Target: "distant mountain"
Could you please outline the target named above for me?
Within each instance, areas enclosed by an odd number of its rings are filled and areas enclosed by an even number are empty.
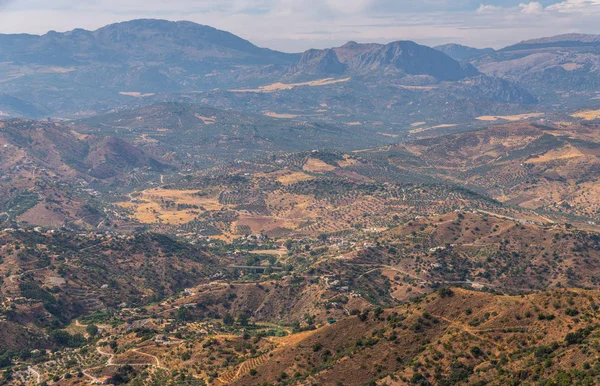
[[[4,62],[18,62],[24,64],[63,66],[76,66],[95,63],[110,65],[136,61],[140,64],[144,61],[176,64],[181,66],[203,64],[204,69],[209,69],[215,65],[258,64],[291,64],[298,56],[261,48],[228,32],[186,21],[177,22],[143,19],[109,25],[94,31],[78,29],[64,33],[50,32],[42,36],[28,35],[0,35],[0,59]]]
[[[410,41],[397,41],[386,45],[372,44],[359,44],[355,42],[350,42],[343,46],[338,48],[323,50],[311,50],[306,52],[296,67],[300,73],[315,73],[314,68],[321,68],[321,73],[354,75],[371,75],[384,73],[410,76],[419,75],[431,76],[439,81],[455,81],[479,74],[474,68],[461,66],[458,62],[444,54],[429,47],[423,46]]]
[[[56,115],[82,113],[88,114],[134,101],[130,95],[150,96],[159,93],[256,84],[266,77],[270,81],[276,79],[283,70],[298,61],[300,55],[283,53],[261,48],[228,32],[190,22],[173,22],[161,20],[136,20],[107,26],[94,31],[78,29],[64,33],[50,32],[44,35],[0,35],[0,80],[15,100],[0,100],[0,110],[12,116],[40,117],[47,114]],[[269,66],[269,70],[257,76],[258,69]]]
[[[440,51],[409,41],[399,41],[386,44],[362,44],[350,42],[341,47],[323,50],[309,50],[301,54],[282,53],[259,47],[230,33],[194,23],[144,19],[114,24],[92,31],[78,29],[64,33],[50,32],[44,35],[0,35],[0,79],[6,91],[0,99],[0,110],[3,115],[41,118],[47,116],[78,118],[107,112],[115,109],[132,108],[164,102],[193,102],[241,111],[285,113],[312,121],[324,120],[338,123],[377,120],[370,108],[359,114],[361,109],[372,103],[378,106],[395,106],[397,102],[407,107],[428,97],[432,86],[442,90],[428,105],[438,106],[458,100],[468,100],[480,106],[460,112],[477,110],[476,114],[503,111],[514,107],[498,105],[507,103],[518,104],[522,98],[508,98],[512,93],[498,89],[496,81],[493,90],[486,90],[485,95],[473,94],[467,83],[454,88],[450,84],[481,75],[470,63],[460,63]],[[317,93],[306,96],[306,88],[284,85],[290,83],[314,82],[315,91],[323,91],[322,79],[334,78],[334,83],[324,83],[333,96],[338,89],[338,97],[327,102]],[[286,94],[282,98],[265,95],[230,93],[234,90],[262,89],[275,95]],[[385,86],[378,96],[369,91],[371,100],[366,103],[360,95],[346,93],[362,92]],[[405,112],[396,110],[389,121],[400,122],[413,118],[396,116]],[[335,111],[326,111],[325,103],[330,103]],[[436,113],[424,106],[423,114]],[[349,90],[344,83],[351,80],[353,87]]]
[[[460,64],[448,56],[429,47],[423,46],[410,41],[398,41],[383,46],[375,50],[359,55],[354,64],[354,68],[361,71],[370,71],[384,69],[401,70],[407,74],[414,75],[429,75],[434,77],[439,80],[454,81],[478,74],[476,70],[463,68]]]
[[[334,50],[330,49],[322,50],[317,50],[313,49],[305,52],[300,59],[298,63],[291,67],[290,74],[299,76],[306,75],[320,75],[324,76],[335,75],[342,75],[347,69],[346,65],[340,62]]]
[[[490,76],[502,78],[519,83],[531,91],[545,104],[557,103],[566,104],[588,104],[590,100],[596,97],[596,92],[600,86],[600,36],[596,35],[570,34],[526,41],[504,48],[492,54],[472,59],[472,64],[482,72]]]
[[[573,47],[594,46],[600,44],[600,35],[582,34],[564,34],[555,36],[536,39],[527,40],[511,46],[506,47],[501,51],[511,51],[524,49],[537,48],[560,47]]]
[[[496,51],[491,48],[487,48],[481,49],[475,48],[453,43],[448,44],[442,45],[433,48],[444,53],[450,57],[456,60],[461,61],[471,59],[493,53]]]

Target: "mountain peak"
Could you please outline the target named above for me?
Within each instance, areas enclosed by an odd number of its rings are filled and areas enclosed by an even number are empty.
[[[371,70],[399,70],[411,75],[428,75],[440,80],[459,80],[469,76],[476,75],[477,71],[470,69],[464,69],[460,63],[443,53],[432,48],[418,44],[412,41],[396,41],[360,55],[358,63],[361,68]]]
[[[340,47],[341,48],[354,48],[360,45],[360,44],[355,41],[348,41],[347,43]]]
[[[334,50],[332,49],[319,50],[315,49],[312,49],[305,52],[298,63],[294,67],[291,72],[297,75],[331,75],[333,74],[338,75],[344,73],[346,69],[346,66],[340,62]]]
[[[491,48],[485,48],[481,49],[467,46],[455,43],[449,43],[435,47],[433,48],[444,53],[454,59],[459,61],[464,60],[472,59],[496,52]]]

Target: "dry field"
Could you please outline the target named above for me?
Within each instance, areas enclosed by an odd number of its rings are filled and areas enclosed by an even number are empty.
[[[278,181],[285,185],[289,185],[302,181],[307,181],[312,180],[315,178],[314,177],[305,173],[301,172],[293,172],[289,174],[285,174],[277,178]]]
[[[216,123],[216,118],[214,117],[205,117],[198,114],[195,114],[195,115],[198,119],[202,120],[204,124],[209,125]]]
[[[304,171],[315,173],[323,173],[331,171],[336,169],[336,167],[328,164],[321,160],[314,158],[309,158],[305,164],[303,168]]]
[[[575,118],[578,118],[586,120],[592,120],[599,119],[600,117],[600,110],[588,110],[584,111],[581,111],[576,113],[572,115],[571,116]]]
[[[484,121],[494,121],[503,120],[513,122],[540,117],[544,115],[543,113],[531,113],[529,114],[525,114],[505,116],[481,116],[476,118],[477,120]]]
[[[132,92],[126,92],[122,91],[124,92],[119,92],[119,94],[125,96],[129,96],[139,98],[149,97],[155,95],[154,93],[150,93]]]
[[[442,124],[438,125],[430,127],[419,128],[413,129],[408,132],[411,134],[415,134],[423,132],[434,129],[443,128],[455,127],[458,125],[456,124]]]
[[[306,86],[315,87],[320,86],[324,86],[341,83],[347,82],[351,79],[351,77],[340,79],[328,78],[306,82],[298,83],[292,83],[288,84],[279,82],[269,85],[260,87],[256,89],[235,89],[230,91],[234,92],[247,93],[270,93],[278,91],[286,90],[290,90],[297,87]]]
[[[576,148],[572,146],[565,146],[565,147],[550,151],[538,157],[527,160],[527,163],[534,163],[532,164],[540,163],[544,163],[553,161],[558,160],[565,160],[574,158],[583,157],[584,154]]]
[[[298,115],[290,114],[282,114],[269,111],[270,112],[265,112],[264,115],[270,117],[284,119],[292,119],[298,117]]]
[[[129,202],[120,203],[121,207],[131,210],[133,218],[137,219],[141,224],[150,224],[161,223],[169,225],[179,225],[187,223],[193,220],[204,211],[213,211],[220,210],[222,206],[219,204],[217,194],[206,196],[193,195],[199,191],[186,190],[150,189],[139,193],[137,198]],[[177,209],[177,205],[197,206],[199,209],[193,208]],[[169,202],[174,204],[168,206]]]

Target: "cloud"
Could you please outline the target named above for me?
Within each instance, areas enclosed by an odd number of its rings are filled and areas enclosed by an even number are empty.
[[[531,14],[538,14],[543,12],[544,8],[542,4],[538,2],[532,2],[528,3],[523,3],[519,4],[519,8],[520,8],[522,13]]]
[[[481,4],[479,8],[478,8],[476,12],[479,14],[493,13],[504,10],[504,8],[500,6],[491,5],[487,5]]]
[[[567,12],[600,12],[600,0],[568,0],[552,5],[548,6],[546,9],[550,11]]]

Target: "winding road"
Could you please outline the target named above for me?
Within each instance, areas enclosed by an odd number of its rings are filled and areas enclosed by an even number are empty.
[[[402,270],[392,266],[384,265],[380,265],[365,272],[356,278],[359,279],[370,273],[380,270],[387,269],[395,271],[402,274],[419,281],[422,283],[435,282],[442,284],[449,285],[455,285],[464,284],[473,285],[497,289],[505,288],[498,285],[468,280],[462,281],[450,281],[426,280]],[[516,291],[529,292],[536,291],[536,289],[526,288],[512,288],[510,289]],[[356,266],[370,267],[373,265],[367,264],[350,264]]]
[[[29,373],[33,374],[36,378],[36,383],[39,384],[41,383],[41,377],[40,373],[30,366],[29,365],[27,369]]]

